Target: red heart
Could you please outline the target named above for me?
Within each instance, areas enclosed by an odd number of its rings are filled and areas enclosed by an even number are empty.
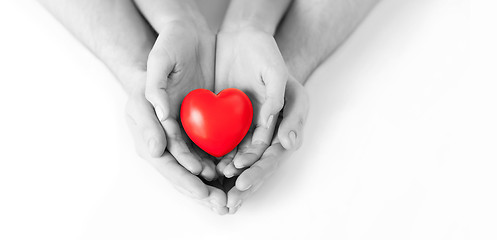
[[[232,88],[227,88],[216,95],[212,92],[206,89],[197,89],[190,92],[184,99],[181,106],[180,118],[184,129],[187,134],[194,143],[206,152],[216,157],[220,157],[228,153],[238,145],[247,133],[251,125],[253,114],[253,109],[250,100],[245,93],[238,89]]]

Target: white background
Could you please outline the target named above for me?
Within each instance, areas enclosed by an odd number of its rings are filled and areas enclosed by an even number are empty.
[[[470,2],[462,0],[383,0],[352,36],[312,77],[306,87],[311,97],[311,108],[303,147],[283,164],[273,178],[245,203],[236,215],[219,216],[180,194],[150,166],[136,155],[124,118],[125,95],[109,72],[59,24],[35,2],[21,1],[0,1],[0,239],[316,239],[497,239],[497,118],[496,29],[497,17],[495,1]]]

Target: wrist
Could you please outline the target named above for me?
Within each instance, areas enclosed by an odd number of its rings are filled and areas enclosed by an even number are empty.
[[[205,31],[210,31],[208,24],[202,14],[198,9],[195,3],[190,3],[189,1],[185,1],[185,2],[174,14],[170,15],[161,15],[157,21],[158,23],[158,27],[157,32],[161,33],[160,32],[172,24],[178,24],[189,27],[196,30]]]
[[[244,0],[232,0],[226,13],[223,23],[221,27],[221,31],[237,31],[244,28],[253,28],[271,35],[273,36],[281,19],[288,8],[291,1],[289,0],[249,0],[251,1]]]
[[[240,26],[236,28],[221,29],[217,35],[217,39],[221,39],[225,36],[229,38],[236,39],[239,41],[246,42],[260,42],[261,37],[262,38],[270,38],[274,39],[274,36],[270,34],[269,33],[251,25],[248,25],[244,26]]]
[[[115,76],[125,92],[129,95],[132,95],[136,93],[140,93],[140,92],[144,93],[146,80],[146,66],[137,65],[127,66],[123,65],[118,67],[110,68],[114,75]]]
[[[273,27],[256,22],[248,20],[240,20],[242,21],[227,22],[225,21],[220,28],[220,33],[224,33],[243,32],[247,31],[256,32],[262,32],[269,35],[273,36],[275,31],[275,27]]]

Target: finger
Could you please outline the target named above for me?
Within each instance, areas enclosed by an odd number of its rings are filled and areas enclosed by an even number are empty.
[[[149,103],[142,97],[132,97],[128,103],[127,108],[127,121],[134,138],[136,147],[141,156],[152,164],[159,172],[162,175],[171,182],[176,189],[188,196],[198,199],[202,199],[207,197],[209,193],[207,186],[197,177],[188,172],[186,169],[179,165],[177,161],[167,151],[159,157],[154,158],[149,152],[148,149],[147,139],[143,137],[144,127],[145,123],[153,123],[155,120],[155,129],[163,134],[161,138],[165,139],[165,136],[164,132],[154,115],[153,110]],[[164,149],[165,147],[165,140],[164,141]]]
[[[214,180],[217,176],[215,168],[216,168],[215,164],[211,161],[209,160],[203,159],[201,160],[202,166],[203,168],[201,174],[200,172],[200,176],[204,178],[205,180],[210,181]]]
[[[196,176],[192,174],[183,167],[176,161],[172,155],[166,152],[162,157],[158,158],[150,158],[149,160],[154,167],[179,190],[189,196],[198,199],[203,199],[209,196],[209,191],[206,185]]]
[[[266,98],[260,109],[259,117],[258,117],[252,140],[253,143],[265,144],[269,145],[274,133],[274,128],[276,124],[278,116],[284,105],[284,96],[287,78],[288,78],[288,73],[286,72],[286,68],[272,68],[262,77],[266,85]]]
[[[191,152],[199,157],[202,165],[202,171],[199,175],[208,181],[212,181],[216,179],[217,179],[218,176],[216,170],[216,165],[211,157],[197,146],[192,143],[194,142],[188,141],[187,144]],[[187,138],[187,135],[182,131],[183,138]]]
[[[286,91],[287,95],[285,106],[283,112],[283,118],[278,128],[278,137],[281,142],[282,146],[286,149],[290,150],[291,149],[296,150],[301,146],[303,139],[303,128],[308,112],[308,97],[304,87],[300,83],[296,82],[290,82],[289,80],[288,86]]]
[[[236,213],[246,199],[250,198],[258,189],[261,185],[262,185],[263,181],[259,181],[257,186],[254,186],[249,189],[242,191],[235,187],[234,187],[228,191],[227,195],[228,199],[226,206],[229,211],[227,213],[232,214]]]
[[[277,143],[270,146],[266,151],[259,161],[255,163],[249,168],[242,172],[236,181],[235,185],[238,190],[242,191],[246,191],[249,189],[254,188],[254,186],[258,186],[267,178],[272,175],[282,160],[288,152],[283,148],[281,144]]]
[[[258,125],[255,129],[253,135],[251,130],[242,141],[239,146],[238,151],[233,160],[233,166],[238,169],[242,169],[251,165],[259,159],[269,145],[269,143],[259,141],[255,142],[252,140],[258,130]],[[274,129],[274,125],[270,130],[272,131]]]
[[[285,67],[276,67],[274,68],[270,68],[262,77],[264,82],[266,86],[266,97],[264,102],[261,107],[258,121],[258,125],[267,129],[269,129],[276,122],[278,114],[282,109],[284,104],[284,100],[286,84],[288,77],[288,73]],[[258,138],[258,134],[254,141],[262,140],[268,144],[271,138],[272,137],[267,134],[260,137],[262,138]]]
[[[253,184],[259,183],[259,180],[263,180],[261,179],[263,178],[265,173],[264,169],[263,169],[258,166],[251,166],[251,167],[247,169],[242,173],[239,175],[242,176],[243,174],[243,178],[241,180],[237,180],[235,184],[236,188],[241,191],[245,191],[249,189],[253,186]]]
[[[167,118],[163,123],[163,124],[168,142],[168,146],[167,148],[177,161],[181,165],[193,174],[197,175],[201,173],[203,168],[199,157],[191,152],[182,136],[180,128],[178,123],[175,119]]]
[[[145,95],[148,101],[153,105],[158,119],[162,122],[168,118],[169,114],[169,106],[167,94],[166,92],[168,76],[174,69],[175,63],[168,52],[166,47],[161,45],[167,43],[167,41],[161,41],[162,36],[161,34],[152,49],[148,57],[147,68],[147,77]]]
[[[203,199],[197,199],[197,202],[202,205],[221,215],[228,213],[228,208],[226,207],[227,197],[223,190],[220,189],[212,186],[207,185],[207,186],[209,193],[207,197]]]
[[[207,186],[209,193],[207,197],[203,199],[197,199],[196,201],[200,204],[204,206],[221,215],[226,215],[224,214],[228,213],[228,208],[226,207],[226,203],[227,199],[226,194],[221,189],[211,186],[207,185]]]
[[[235,147],[232,151],[224,156],[223,157],[219,162],[216,167],[218,174],[223,175],[224,175],[224,170],[232,161],[237,151],[237,147]]]
[[[166,137],[162,127],[155,116],[154,111],[149,102],[141,96],[132,96],[127,104],[126,111],[128,121],[130,128],[136,130],[136,134],[133,134],[135,138],[135,145],[139,140],[140,144],[142,141],[145,148],[137,148],[139,154],[143,156],[145,151],[152,157],[160,157],[164,153],[167,143]],[[139,136],[140,140],[137,139]]]
[[[240,175],[244,169],[239,169],[234,166],[233,162],[230,162],[225,168],[223,172],[223,175],[228,178],[232,178],[232,177]]]
[[[226,207],[227,199],[226,193],[220,189],[215,187],[209,186],[208,185],[209,191],[209,202],[211,205],[211,209],[221,215],[228,213],[228,208]]]
[[[261,156],[268,147],[268,144],[262,143],[254,143],[256,144],[251,144],[246,148],[242,151],[239,151],[239,152],[235,157],[233,161],[233,166],[237,169],[242,169],[250,166],[260,159]]]
[[[235,214],[242,205],[244,200],[245,200],[250,193],[250,189],[249,191],[241,191],[234,187],[233,188],[229,190],[228,195],[227,205],[226,205],[229,214]]]
[[[223,171],[224,175],[228,178],[239,175],[242,171],[244,167],[240,164],[245,162],[244,158],[250,157],[254,157],[253,155],[245,154],[246,152],[250,150],[252,144],[251,141],[252,135],[252,131],[249,131],[237,148],[237,151],[232,161],[228,163]],[[241,162],[236,165],[235,164],[236,161]],[[263,151],[261,151],[260,154],[261,156]]]

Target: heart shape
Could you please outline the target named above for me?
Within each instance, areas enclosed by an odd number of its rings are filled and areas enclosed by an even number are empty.
[[[240,143],[247,133],[250,127],[253,116],[253,110],[251,102],[247,95],[243,91],[233,88],[223,89],[218,95],[206,89],[197,89],[190,92],[184,99],[181,106],[180,116],[183,127],[190,139],[200,148],[211,155],[217,157],[223,156],[231,151]]]

